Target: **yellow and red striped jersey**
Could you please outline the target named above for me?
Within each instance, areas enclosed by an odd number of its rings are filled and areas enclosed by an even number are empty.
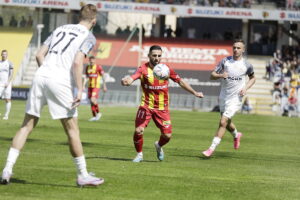
[[[86,76],[87,76],[89,80],[88,87],[91,88],[100,88],[100,81],[103,75],[104,75],[104,71],[102,67],[102,66],[96,64],[94,65],[87,65],[86,70]]]
[[[143,106],[149,108],[149,109],[168,110],[169,104],[168,79],[166,80],[159,80],[154,77],[153,72],[149,65],[149,62],[148,62],[137,68],[136,72],[130,77],[134,80],[139,79],[141,80],[141,85],[143,93],[141,98],[141,102],[140,106]],[[168,66],[170,70],[170,77],[173,81],[178,83],[181,79],[177,73],[171,68]]]

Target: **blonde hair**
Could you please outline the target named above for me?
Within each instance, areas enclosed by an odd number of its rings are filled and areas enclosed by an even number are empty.
[[[86,21],[90,21],[96,18],[97,10],[96,6],[92,4],[88,4],[83,6],[82,7],[80,11],[80,20]]]

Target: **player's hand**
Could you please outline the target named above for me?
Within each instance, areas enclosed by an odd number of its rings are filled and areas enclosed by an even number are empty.
[[[107,87],[104,86],[103,89],[104,93],[105,92],[107,91]]]
[[[78,91],[77,94],[77,95],[73,102],[72,103],[72,108],[71,106],[72,109],[78,107],[80,104],[82,96],[82,91]]]
[[[224,79],[228,78],[228,72],[224,71],[222,75],[222,76]]]
[[[123,86],[130,86],[133,80],[132,79],[130,76],[124,76],[126,77],[122,78],[121,83]]]
[[[204,96],[202,92],[196,92],[194,95],[199,98],[203,98]]]
[[[239,95],[243,97],[244,96],[246,95],[246,89],[242,89],[239,93]]]

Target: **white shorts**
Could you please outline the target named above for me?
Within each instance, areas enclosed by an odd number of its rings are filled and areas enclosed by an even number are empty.
[[[66,85],[59,83],[55,80],[44,77],[38,76],[34,78],[32,86],[30,90],[26,106],[26,113],[34,116],[39,117],[42,109],[44,105],[48,104],[49,111],[53,119],[60,119],[74,117],[78,117],[77,108],[71,108],[74,100],[73,90],[70,85]]]
[[[3,99],[11,99],[12,84],[9,84],[8,87],[5,88],[4,86],[0,86],[0,97]]]
[[[224,116],[230,119],[234,116],[236,112],[241,110],[242,102],[242,97],[235,97],[237,98],[232,98],[227,100],[221,99],[219,99],[220,111]]]

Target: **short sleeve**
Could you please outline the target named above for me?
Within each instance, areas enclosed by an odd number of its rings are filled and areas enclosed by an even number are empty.
[[[246,73],[248,76],[252,76],[254,73],[254,69],[252,64],[248,63],[246,63],[247,70]]]
[[[50,47],[51,41],[52,41],[53,33],[53,31],[44,42],[43,44],[49,47]]]
[[[170,79],[171,79],[175,82],[177,83],[180,82],[181,78],[175,71],[175,70],[169,67],[170,73]]]
[[[139,67],[138,68],[132,76],[131,74],[131,78],[134,80],[135,80],[141,77],[142,73],[142,67],[141,66]]]
[[[88,54],[94,47],[96,43],[96,40],[92,33],[89,33],[88,37],[83,41],[82,45],[81,45],[79,50],[86,55],[88,55]]]
[[[13,63],[9,61],[9,68],[10,70],[14,68],[13,65]]]
[[[97,65],[97,70],[100,75],[104,75],[104,71],[101,65]]]
[[[215,68],[214,71],[218,73],[222,73],[224,70],[224,66],[226,59],[227,58],[225,58],[221,60]]]

